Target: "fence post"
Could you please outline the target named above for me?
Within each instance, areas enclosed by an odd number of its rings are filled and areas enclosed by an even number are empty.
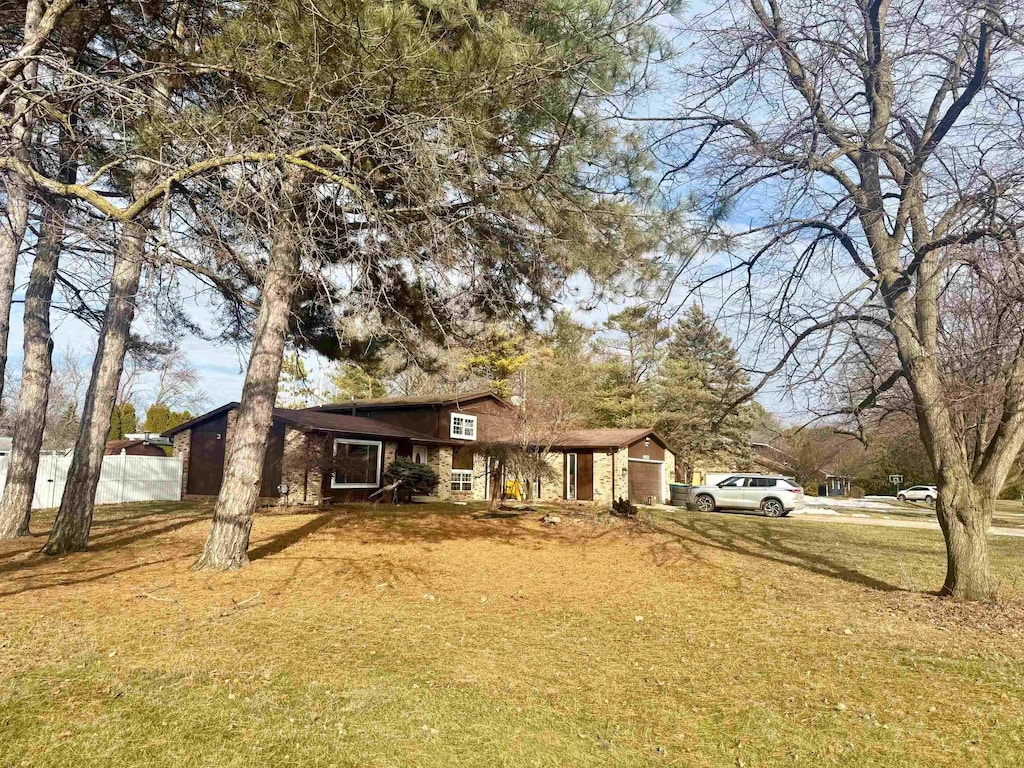
[[[125,489],[127,470],[127,462],[128,456],[124,448],[122,449],[121,456],[121,474],[119,486],[119,496],[118,503],[124,503],[125,499]]]

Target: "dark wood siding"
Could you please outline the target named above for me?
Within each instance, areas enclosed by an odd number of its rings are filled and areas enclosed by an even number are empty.
[[[488,441],[497,439],[509,433],[514,416],[508,407],[498,401],[487,399],[463,404],[459,407],[453,405],[442,408],[437,429],[437,437],[443,439],[450,439],[451,413],[461,413],[477,416],[477,433],[476,440],[481,441]]]
[[[665,448],[654,437],[649,437],[638,441],[628,447],[628,454],[629,458],[643,459],[645,458],[655,461],[663,461],[665,457]]]
[[[285,425],[281,422],[274,422],[268,435],[268,441],[262,471],[260,497],[278,498],[280,494],[277,487],[281,484],[285,431]]]
[[[191,439],[188,474],[186,493],[197,495],[218,495],[223,477],[225,456],[225,441],[227,426],[227,413],[196,426],[191,431]]]
[[[594,455],[593,452],[579,452],[577,455],[577,471],[578,475],[577,484],[577,499],[583,501],[593,501],[593,470],[594,464],[593,459]]]
[[[359,409],[355,415],[376,420],[406,429],[429,435],[436,435],[447,438],[447,422],[444,426],[444,435],[438,435],[440,429],[438,423],[438,411],[436,406],[412,406],[404,408]],[[351,414],[351,411],[339,411],[339,412]]]
[[[646,503],[648,497],[653,497],[656,503],[662,500],[661,480],[662,464],[634,460],[629,462],[629,492],[630,500],[635,503]]]

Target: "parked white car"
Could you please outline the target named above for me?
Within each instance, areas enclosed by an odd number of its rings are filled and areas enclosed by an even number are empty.
[[[923,501],[927,503],[934,503],[938,496],[938,491],[936,486],[926,485],[917,485],[897,493],[898,500],[902,502],[909,501]]]
[[[756,474],[734,474],[714,485],[697,486],[691,489],[690,502],[699,511],[710,512],[720,509],[749,510],[760,510],[768,517],[784,517],[794,510],[804,507],[803,489],[790,478]]]

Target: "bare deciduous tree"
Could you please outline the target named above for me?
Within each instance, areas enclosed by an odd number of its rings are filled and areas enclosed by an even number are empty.
[[[892,341],[895,367],[880,372],[876,389],[884,391],[904,380],[940,490],[937,511],[949,554],[943,594],[982,600],[994,591],[986,538],[995,500],[1024,444],[1024,335],[1002,337],[998,383],[986,400],[985,428],[976,431],[977,446],[969,451],[955,422],[960,385],[942,358],[943,333],[951,319],[942,298],[977,285],[1020,281],[1018,232],[1024,191],[1024,156],[1018,149],[1024,92],[1020,75],[1024,6],[1012,0],[964,3],[953,0],[751,0],[721,3],[694,21],[695,44],[681,68],[679,109],[660,145],[675,152],[666,178],[710,180],[706,210],[753,223],[720,231],[715,258],[685,265],[694,290],[723,285],[732,306],[744,313],[775,360],[764,368],[765,377],[788,372],[803,381],[825,375],[837,358],[836,341],[851,349],[860,338],[881,332]],[[992,260],[983,267],[962,248],[983,243]],[[856,405],[868,407],[876,401],[876,391]]]

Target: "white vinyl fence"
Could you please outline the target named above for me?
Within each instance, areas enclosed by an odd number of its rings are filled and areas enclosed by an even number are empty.
[[[181,500],[182,462],[180,457],[162,457],[127,455],[104,456],[96,498],[96,504],[113,504],[130,502],[168,500]],[[42,454],[31,508],[45,508],[59,506],[64,489],[72,458],[70,453],[66,455],[58,454]],[[8,464],[8,456],[0,456],[0,493],[6,483]]]

